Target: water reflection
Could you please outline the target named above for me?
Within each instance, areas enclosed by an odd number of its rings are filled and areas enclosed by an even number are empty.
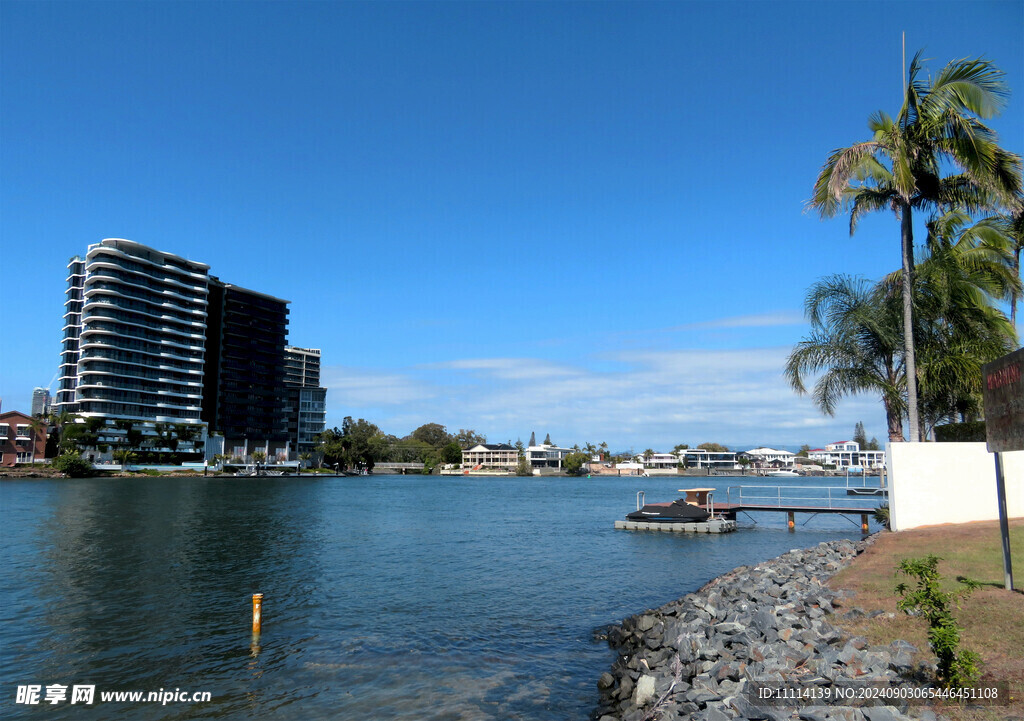
[[[606,645],[592,641],[591,629],[677,597],[736,565],[752,563],[799,546],[858,533],[849,524],[803,528],[793,535],[770,524],[722,537],[614,531],[611,523],[631,509],[637,480],[438,479],[376,477],[353,479],[119,479],[0,484],[5,542],[12,572],[0,589],[0,674],[7,690],[24,683],[96,684],[98,691],[178,689],[213,693],[209,704],[98,703],[92,708],[48,707],[49,717],[150,719],[227,718],[557,719],[586,717],[596,702],[594,681],[612,660]],[[673,498],[679,480],[643,479],[650,499]],[[262,634],[251,634],[251,594],[265,593]],[[4,700],[0,716],[35,715]]]

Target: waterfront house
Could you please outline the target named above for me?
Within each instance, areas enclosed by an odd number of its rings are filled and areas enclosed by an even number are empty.
[[[528,446],[525,453],[528,462],[532,469],[539,469],[546,468],[561,469],[564,458],[574,451],[569,448],[564,448],[548,444],[541,444]]]
[[[738,458],[744,458],[750,461],[753,468],[785,468],[792,467],[794,463],[795,454],[788,451],[764,447],[749,450],[738,454]]]
[[[471,448],[462,451],[462,470],[482,470],[486,469],[503,470],[515,472],[518,461],[518,452],[516,448],[507,444],[477,444]]]
[[[654,453],[648,458],[641,454],[636,456],[634,460],[642,465],[647,470],[676,470],[680,463],[680,459],[676,455],[669,453]]]
[[[0,464],[9,468],[19,463],[32,463],[37,459],[42,460],[45,455],[46,431],[44,424],[34,432],[31,425],[32,417],[18,411],[11,411],[0,414],[0,454],[2,458]]]
[[[723,470],[734,470],[740,467],[737,461],[737,453],[727,451],[712,451],[698,448],[696,449],[686,449],[679,452],[678,458],[686,468],[709,468]]]
[[[854,467],[862,467],[872,469],[885,468],[885,451],[877,451],[861,450],[859,442],[846,440],[847,441],[838,441],[827,444],[825,449],[813,449],[808,452],[808,458],[815,460],[824,465],[831,465],[840,469]]]

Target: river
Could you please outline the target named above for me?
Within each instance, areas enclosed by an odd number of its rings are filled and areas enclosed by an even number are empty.
[[[826,540],[860,536],[859,526],[841,517],[816,517],[789,533],[782,513],[763,514],[733,534],[699,535],[613,530],[613,522],[635,508],[635,491],[645,489],[648,501],[673,499],[679,487],[714,485],[723,501],[726,486],[751,480],[722,478],[496,478],[374,476],[345,478],[12,480],[0,482],[0,519],[4,548],[4,578],[0,594],[0,717],[93,719],[521,719],[535,721],[586,719],[596,704],[596,680],[614,659],[605,642],[594,640],[594,629],[681,596],[727,570]],[[100,701],[101,691],[209,692],[206,704]],[[251,594],[264,593],[263,631],[257,641],[251,635]],[[17,688],[40,685],[40,705],[17,704]],[[95,686],[94,704],[70,703],[74,685]],[[67,699],[49,705],[44,698],[47,685],[68,686]]]

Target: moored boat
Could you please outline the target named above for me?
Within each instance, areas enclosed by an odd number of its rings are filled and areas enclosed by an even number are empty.
[[[627,514],[626,519],[632,521],[680,523],[701,522],[706,520],[711,516],[706,510],[696,505],[686,502],[683,498],[670,502],[645,504],[636,511]]]

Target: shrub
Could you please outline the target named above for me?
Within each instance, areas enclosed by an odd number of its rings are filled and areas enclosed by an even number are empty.
[[[874,520],[879,524],[883,526],[887,529],[891,529],[890,508],[888,504],[884,504],[875,509],[873,516]]]
[[[898,564],[897,571],[917,579],[917,588],[911,591],[904,582],[897,585],[896,592],[902,597],[896,607],[905,612],[919,612],[929,623],[928,639],[930,647],[938,659],[938,680],[945,688],[963,688],[975,685],[980,677],[980,657],[974,652],[960,648],[960,628],[952,614],[950,604],[957,605],[958,599],[966,596],[979,587],[978,583],[969,579],[961,579],[962,588],[956,593],[943,592],[939,589],[941,577],[937,570],[938,557],[930,555],[921,559],[904,559]]]
[[[51,464],[54,469],[71,477],[86,477],[94,474],[94,470],[92,464],[83,458],[78,453],[70,452],[61,455],[54,459]]]
[[[983,442],[987,441],[985,422],[980,420],[975,422],[956,423],[934,426],[935,438],[937,442]]]

